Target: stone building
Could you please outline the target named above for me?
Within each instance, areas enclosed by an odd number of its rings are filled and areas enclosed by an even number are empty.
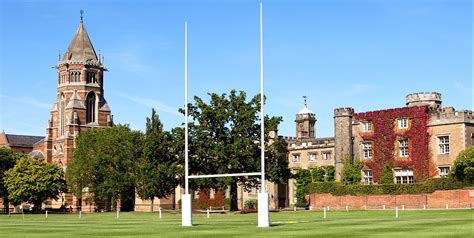
[[[336,181],[341,179],[344,160],[348,158],[352,161],[357,160],[363,162],[363,168],[361,172],[362,182],[368,184],[379,183],[381,174],[386,164],[391,168],[394,178],[394,183],[410,183],[423,180],[430,177],[446,177],[458,154],[463,150],[474,144],[474,111],[466,110],[457,111],[452,107],[442,107],[441,94],[434,92],[422,92],[407,95],[405,107],[367,112],[354,112],[354,108],[335,108],[334,113],[334,137],[324,138],[316,138],[316,120],[315,115],[305,106],[296,116],[296,137],[284,137],[288,143],[288,159],[290,168],[295,172],[299,169],[307,169],[332,165],[336,167]],[[291,178],[288,183],[288,206],[293,206],[296,202],[296,188],[294,182]]]

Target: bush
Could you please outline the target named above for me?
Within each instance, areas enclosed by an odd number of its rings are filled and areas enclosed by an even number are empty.
[[[224,209],[226,210],[230,210],[231,204],[231,199],[229,198],[225,198],[224,201]]]
[[[392,195],[405,194],[412,194],[431,193],[437,190],[450,190],[463,188],[463,184],[460,182],[450,178],[435,178],[433,179],[429,179],[422,183],[404,184],[388,184],[370,185],[354,184],[346,185],[336,182],[321,182],[308,184],[305,190],[305,194],[320,193],[329,193],[336,196],[349,195],[381,195],[388,194]]]
[[[244,204],[244,208],[249,209],[256,209],[258,204],[258,201],[255,199],[249,199],[245,201]]]
[[[387,163],[384,167],[381,178],[381,184],[393,184],[394,182],[394,178],[392,169],[390,165],[388,164]]]
[[[451,169],[450,175],[457,180],[463,182],[467,185],[474,185],[474,146],[472,146],[467,149],[461,152],[457,157],[452,168]]]
[[[361,175],[362,163],[359,161],[355,161],[351,162],[350,158],[347,156],[345,156],[343,171],[342,176],[342,181],[346,184],[359,184],[361,181]]]

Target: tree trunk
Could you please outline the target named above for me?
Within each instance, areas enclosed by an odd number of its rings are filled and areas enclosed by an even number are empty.
[[[154,211],[154,197],[152,197],[151,200],[150,210],[152,214]]]
[[[238,203],[237,186],[237,182],[233,182],[230,186],[230,211],[238,211]]]

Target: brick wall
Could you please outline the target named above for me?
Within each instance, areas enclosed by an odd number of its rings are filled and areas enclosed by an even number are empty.
[[[446,204],[448,204],[449,208],[468,208],[474,205],[474,190],[464,189],[462,190],[442,190],[429,194],[414,194],[392,195],[376,195],[354,196],[347,195],[345,196],[336,196],[329,194],[311,194],[309,198],[310,200],[310,205],[312,209],[321,209],[328,206],[332,209],[345,209],[347,205],[349,209],[363,210],[364,209],[383,209],[384,204],[386,209],[404,206],[406,208],[423,208],[425,204],[427,208],[446,208]]]

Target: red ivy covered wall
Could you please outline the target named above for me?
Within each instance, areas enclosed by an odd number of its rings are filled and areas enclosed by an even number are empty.
[[[354,114],[354,119],[360,121],[371,121],[373,127],[371,132],[361,132],[360,135],[364,141],[373,141],[373,156],[371,160],[363,160],[364,165],[370,168],[373,173],[373,178],[375,182],[380,182],[381,175],[385,164],[390,164],[393,168],[398,167],[406,169],[413,169],[414,177],[415,181],[422,181],[429,177],[431,162],[429,148],[429,137],[428,126],[429,120],[428,107],[424,106],[415,106],[413,107],[407,107]],[[396,145],[399,138],[407,138],[409,146],[409,154],[408,158],[399,158]],[[398,129],[396,121],[400,118],[409,118],[409,125],[408,129]]]
[[[210,199],[210,190],[208,189],[204,189],[200,191],[199,192],[199,197],[194,199],[193,204],[193,209],[205,209],[209,207],[223,207],[224,205],[224,195],[220,190],[216,190],[214,196],[214,198]]]

